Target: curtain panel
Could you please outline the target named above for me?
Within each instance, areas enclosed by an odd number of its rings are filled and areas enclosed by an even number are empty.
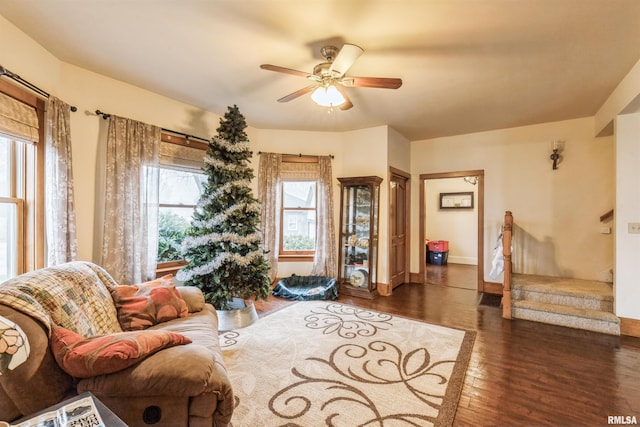
[[[77,260],[76,218],[74,203],[74,198],[72,164],[72,153],[70,123],[70,105],[50,95],[47,103],[45,117],[45,218],[47,257],[49,266]]]
[[[318,163],[317,192],[318,190],[317,203],[316,239],[317,239],[315,255],[311,275],[335,277],[337,270],[337,266],[335,240],[335,233],[333,208],[332,173],[331,160],[330,156],[318,156]]]
[[[153,279],[155,275],[157,254],[158,228],[159,154],[162,128],[112,115],[108,119],[107,140],[105,206],[102,257],[102,264],[119,284],[133,284]]]
[[[261,225],[263,236],[263,249],[268,251],[266,257],[270,267],[270,277],[273,283],[277,275],[279,244],[279,230],[280,182],[280,170],[282,155],[274,153],[262,153],[260,156],[258,178],[258,188],[259,200],[261,204]]]

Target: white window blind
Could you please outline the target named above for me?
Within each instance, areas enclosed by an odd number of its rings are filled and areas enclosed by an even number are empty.
[[[7,95],[0,93],[0,133],[10,137],[18,138],[33,142],[37,142],[39,138],[38,120],[36,112],[34,108],[15,99]]]

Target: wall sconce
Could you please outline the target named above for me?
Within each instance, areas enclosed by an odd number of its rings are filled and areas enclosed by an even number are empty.
[[[552,155],[551,153],[550,158],[553,162],[552,167],[553,171],[559,168],[557,167],[563,157],[559,154],[563,151],[563,148],[564,144],[563,141],[556,140],[551,143]]]
[[[466,176],[468,177],[463,177],[464,181],[472,185],[476,185],[478,181],[478,177],[476,176]]]

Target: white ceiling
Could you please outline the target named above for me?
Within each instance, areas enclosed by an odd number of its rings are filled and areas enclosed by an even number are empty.
[[[589,116],[593,115],[640,57],[640,0],[181,0],[0,0],[0,13],[62,61],[99,73],[222,115],[229,105],[237,104],[251,127],[263,128],[343,131],[388,124],[411,140],[415,140]],[[309,72],[322,60],[319,49],[329,41],[357,44],[366,51],[349,70],[348,75],[403,78],[401,89],[347,88],[355,108],[330,113],[313,103],[308,95],[284,104],[275,100],[309,84],[304,78],[259,69],[260,64],[267,63]],[[10,70],[23,75],[25,70]]]

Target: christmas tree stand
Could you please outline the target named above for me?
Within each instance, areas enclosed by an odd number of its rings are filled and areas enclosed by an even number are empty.
[[[259,319],[255,306],[252,301],[245,302],[245,301],[239,298],[234,298],[230,305],[231,309],[227,310],[216,310],[219,322],[218,331],[225,331],[243,328],[250,325]]]

